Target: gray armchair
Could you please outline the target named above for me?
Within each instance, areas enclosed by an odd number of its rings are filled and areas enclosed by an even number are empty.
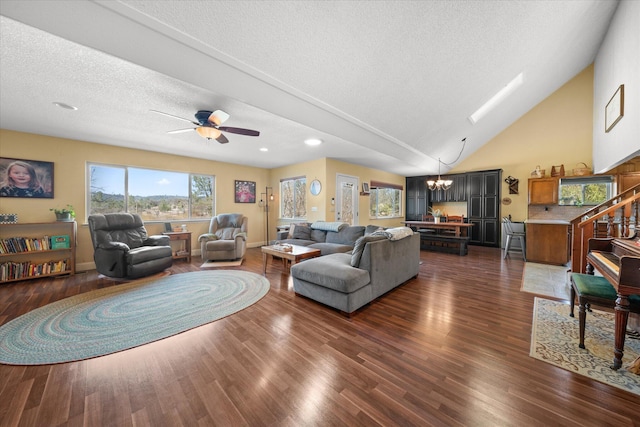
[[[115,214],[92,215],[87,218],[94,250],[94,259],[97,272],[107,277],[132,279],[158,273],[172,266],[172,252],[169,237],[164,235],[148,236],[142,220],[137,214],[119,213]]]
[[[235,213],[231,214],[222,214],[212,217],[209,228],[209,233],[200,235],[198,239],[201,245],[201,254],[203,261],[208,260],[234,260],[243,258],[246,251],[246,240],[248,229],[248,218],[240,214]]]

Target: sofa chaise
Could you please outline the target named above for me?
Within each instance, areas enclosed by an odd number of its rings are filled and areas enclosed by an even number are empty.
[[[351,253],[335,253],[307,260],[291,267],[291,273],[295,293],[329,306],[348,314],[353,312],[389,291],[418,275],[420,259],[420,235],[404,227],[399,227],[407,235],[396,240],[389,230],[376,232],[360,237],[356,242]]]

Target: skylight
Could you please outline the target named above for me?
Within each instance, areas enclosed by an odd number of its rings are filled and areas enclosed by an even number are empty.
[[[523,73],[521,73],[517,76],[483,105],[469,117],[470,122],[474,124],[476,123],[483,117],[499,104],[523,84]]]

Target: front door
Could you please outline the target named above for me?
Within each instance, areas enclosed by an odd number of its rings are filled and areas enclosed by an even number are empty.
[[[335,220],[347,223],[351,225],[358,225],[358,193],[359,181],[357,177],[337,174],[336,185],[337,186],[336,193],[336,205]]]

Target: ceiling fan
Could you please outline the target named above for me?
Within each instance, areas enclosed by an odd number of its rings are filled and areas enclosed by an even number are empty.
[[[222,133],[222,131],[232,133],[249,136],[259,136],[261,132],[254,130],[241,128],[221,126],[230,116],[225,112],[221,110],[210,111],[206,110],[199,110],[195,115],[196,121],[184,118],[167,113],[155,110],[149,111],[171,117],[191,123],[197,127],[168,131],[169,134],[186,132],[195,130],[201,136],[209,140],[214,139],[223,144],[230,142]]]

